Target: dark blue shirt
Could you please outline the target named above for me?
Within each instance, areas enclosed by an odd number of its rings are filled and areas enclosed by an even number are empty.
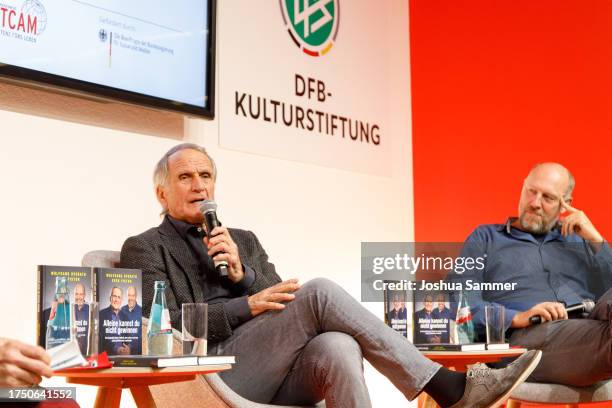
[[[442,330],[442,333],[440,335],[441,343],[450,343],[450,322],[455,320],[456,316],[452,313],[450,309],[446,308],[446,307],[441,310],[437,307],[432,310],[431,315],[433,319],[446,319],[446,321],[443,320],[440,324],[444,323],[446,326],[445,330]]]
[[[175,219],[168,215],[168,219],[182,238],[186,240],[193,256],[199,261],[199,280],[203,291],[205,302],[213,304],[222,302],[232,329],[252,318],[248,300],[247,291],[255,281],[255,273],[253,269],[243,263],[244,278],[235,284],[228,279],[221,279],[215,269],[214,262],[208,254],[208,249],[204,246],[203,239],[207,234],[201,226],[191,224]]]
[[[127,304],[122,307],[119,312],[119,317],[121,321],[129,321],[136,322],[141,325],[142,319],[142,310],[141,306],[136,303],[132,310],[129,309],[129,305]],[[128,342],[130,348],[130,354],[137,355],[142,354],[142,329],[138,328],[137,334],[128,336],[133,338]]]
[[[119,348],[123,346],[123,343],[121,339],[121,335],[116,332],[106,332],[114,327],[119,327],[119,323],[121,320],[119,316],[119,312],[115,313],[113,310],[111,304],[106,308],[101,310],[99,316],[99,321],[100,333],[99,337],[100,343],[100,353],[105,351],[110,355],[119,355]],[[108,326],[105,322],[109,322]]]
[[[131,320],[136,320],[141,321],[142,315],[142,310],[141,306],[136,303],[133,309],[131,310],[129,309],[129,305],[125,304],[127,305],[122,306],[119,312],[119,317],[122,321]]]
[[[74,304],[74,316],[76,328],[76,335],[77,341],[79,345],[80,350],[83,356],[87,356],[88,354],[89,321],[89,304],[82,304],[80,309],[78,305]]]
[[[450,273],[446,280],[453,282],[461,282],[468,299],[476,330],[482,334],[485,329],[485,305],[491,303],[503,304],[506,308],[505,319],[506,329],[510,327],[512,319],[519,312],[525,311],[542,301],[563,302],[567,305],[577,304],[586,299],[596,299],[612,286],[612,251],[605,241],[596,254],[585,240],[575,235],[562,236],[557,228],[542,236],[536,236],[510,226],[515,218],[511,218],[504,224],[483,225],[476,228],[467,239],[461,253],[462,257],[484,257],[484,268],[471,268],[462,273]],[[483,282],[516,283],[514,290],[476,290],[467,288],[467,282]],[[459,299],[455,290],[454,299]]]

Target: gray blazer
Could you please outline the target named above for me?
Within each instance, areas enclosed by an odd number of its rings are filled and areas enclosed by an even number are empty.
[[[128,238],[121,249],[120,264],[122,268],[134,268],[143,270],[142,302],[143,306],[143,316],[149,316],[154,293],[154,281],[161,280],[167,281],[166,300],[173,327],[180,330],[181,326],[181,307],[183,303],[192,303],[205,302],[198,275],[198,262],[192,254],[187,242],[181,237],[166,216],[159,227],[152,228],[139,235]],[[281,281],[280,277],[276,274],[274,265],[268,261],[268,256],[255,235],[249,231],[229,228],[229,233],[237,245],[242,264],[251,267],[255,272],[255,281],[247,291],[248,295],[254,294]],[[222,303],[208,305],[208,340],[212,343],[217,343],[232,335],[232,330]]]

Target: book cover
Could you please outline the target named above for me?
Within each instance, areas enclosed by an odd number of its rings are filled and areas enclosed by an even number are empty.
[[[413,336],[413,342],[421,344],[430,344],[451,343],[451,338],[450,333],[451,329],[451,325],[454,321],[454,314],[450,308],[449,298],[447,294],[443,292],[433,291],[417,291],[415,294],[413,314],[414,329]]]
[[[94,268],[96,279],[96,294],[99,305],[99,352],[107,352],[108,356],[117,355],[142,355],[142,273],[140,269],[100,268]]]
[[[407,290],[396,290],[388,289],[388,285],[385,285],[384,296],[384,320],[386,324],[401,334],[405,337],[408,337],[408,322],[407,317],[408,317],[406,304],[408,295]],[[396,281],[386,281],[384,282],[391,283]]]
[[[91,347],[89,340],[90,322],[90,305],[94,298],[92,268],[85,267],[44,265],[38,265],[38,314],[37,323],[38,344],[43,347],[49,349],[63,344],[71,340],[71,335],[76,338],[82,355],[88,355]]]

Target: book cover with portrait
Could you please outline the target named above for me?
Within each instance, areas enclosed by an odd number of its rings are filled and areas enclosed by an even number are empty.
[[[386,324],[404,336],[404,337],[408,337],[408,315],[407,308],[408,294],[407,290],[397,290],[389,289],[387,284],[385,285],[384,296],[384,320]],[[392,283],[397,281],[383,281],[386,283]]]
[[[414,327],[413,336],[413,343],[418,344],[446,344],[451,343],[451,327],[454,323],[455,315],[451,309],[448,294],[441,291],[427,291],[423,290],[414,292],[413,327]]]
[[[86,357],[90,352],[89,336],[91,319],[90,310],[90,305],[94,298],[94,283],[92,269],[88,267],[44,265],[38,265],[38,305],[37,332],[38,344],[44,348],[50,349],[70,341],[72,335],[77,340],[81,353]]]
[[[142,273],[139,269],[105,268],[96,267],[94,271],[96,276],[96,294],[99,307],[99,352],[105,352],[109,355],[142,355]]]

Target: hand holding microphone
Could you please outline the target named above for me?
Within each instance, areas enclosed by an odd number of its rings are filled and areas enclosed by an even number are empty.
[[[200,206],[200,210],[204,217],[204,227],[207,233],[207,239],[208,253],[212,258],[219,276],[223,278],[227,277],[233,282],[238,282],[243,278],[244,274],[239,256],[238,249],[227,229],[221,226],[216,214],[217,204],[211,200],[204,200]]]
[[[590,299],[584,299],[583,301],[577,304],[564,307],[565,314],[562,318],[566,319],[570,314],[590,313],[595,306],[595,302]],[[531,325],[540,324],[543,322],[542,315],[533,315],[529,318],[529,322]],[[557,320],[553,318],[549,318],[545,315],[546,321]]]

